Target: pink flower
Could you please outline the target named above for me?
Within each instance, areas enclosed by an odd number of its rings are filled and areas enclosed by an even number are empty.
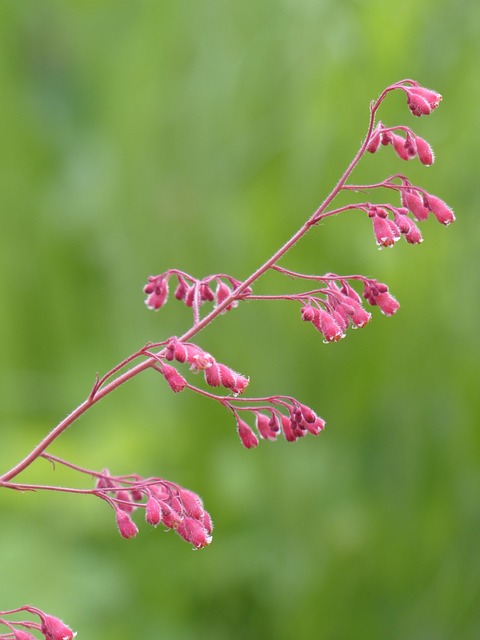
[[[402,189],[401,194],[401,198],[403,206],[407,208],[413,215],[418,221],[423,221],[427,219],[429,214],[429,210],[424,204],[423,200],[416,191],[410,190]]]
[[[138,528],[137,527],[131,518],[126,512],[121,509],[116,509],[116,519],[118,528],[121,535],[126,539],[132,538],[136,536],[138,532]]]
[[[202,523],[195,519],[187,516],[178,524],[176,531],[183,539],[192,544],[196,548],[203,548],[211,543],[212,537]]]
[[[58,618],[44,614],[41,616],[42,622],[41,630],[47,640],[72,640],[76,634]]]
[[[369,211],[368,215],[372,218],[374,234],[376,239],[376,242],[379,247],[392,247],[396,241],[400,238],[400,232],[396,224],[387,217],[387,213],[382,209],[378,207],[372,207]]]
[[[164,376],[171,389],[176,393],[183,391],[188,384],[185,378],[172,366],[164,363],[162,366],[161,372]]]
[[[364,290],[363,294],[365,299],[372,305],[378,305],[383,313],[388,316],[392,315],[397,311],[400,306],[397,300],[389,293],[387,285],[374,280],[370,280],[364,282]]]
[[[215,292],[215,296],[216,306],[218,306],[232,294],[232,290],[229,286],[219,279],[217,282],[217,287]],[[235,300],[225,308],[222,312],[223,313],[227,312],[233,308],[238,306],[238,302],[239,301]]]
[[[345,337],[345,334],[330,313],[322,309],[316,309],[317,312],[314,318],[313,323],[317,330],[321,332],[324,336],[326,343],[337,341]]]
[[[429,166],[433,164],[434,160],[434,154],[432,149],[428,142],[419,136],[415,136],[415,142],[419,159],[425,166]]]
[[[323,334],[325,339],[324,342],[327,343],[339,340],[346,336],[342,328],[335,319],[332,314],[322,309],[318,309],[308,304],[301,308],[302,320],[311,322],[319,332]]]
[[[437,197],[432,195],[428,195],[424,198],[426,207],[432,212],[438,221],[446,226],[455,221],[455,216],[452,210],[444,201]]]
[[[307,423],[312,424],[317,420],[317,416],[313,410],[309,407],[305,405],[299,403],[299,407],[301,414],[302,421],[304,421]]]
[[[180,515],[167,504],[164,502],[160,502],[160,504],[162,515],[162,521],[165,526],[169,528],[175,528],[180,521],[181,520]]]
[[[392,144],[398,156],[402,159],[407,161],[413,158],[416,154],[416,150],[415,146],[411,144],[411,140],[407,139],[406,141],[402,136],[392,133]]]
[[[205,381],[212,387],[216,387],[221,385],[230,390],[237,395],[243,392],[249,383],[248,379],[225,365],[220,363],[214,362],[211,367],[204,370]]]
[[[211,366],[215,361],[213,357],[195,344],[191,343],[185,343],[180,341],[175,337],[173,337],[168,340],[165,357],[169,361],[176,360],[181,363],[188,362],[193,370],[203,370]]]
[[[376,304],[378,305],[383,313],[388,316],[392,315],[397,311],[400,306],[397,300],[388,292],[384,292],[379,294],[375,299]]]
[[[290,417],[282,415],[281,419],[282,427],[285,438],[288,442],[293,442],[298,439],[298,435],[296,434]]]
[[[203,504],[199,496],[193,492],[186,489],[180,488],[179,491],[179,498],[182,504],[184,512],[188,515],[196,519],[201,519],[204,513]]]
[[[160,505],[158,501],[152,496],[150,496],[146,504],[146,509],[145,518],[147,523],[156,526],[160,523],[162,519],[162,515]]]
[[[423,240],[422,236],[417,226],[408,216],[408,210],[402,209],[397,209],[394,213],[394,220],[402,234],[404,234],[406,241],[411,244],[418,244],[424,241]]]
[[[307,421],[305,425],[307,430],[313,435],[317,435],[322,431],[324,430],[326,424],[324,420],[320,417],[317,417],[315,421],[316,422],[311,423]]]
[[[417,116],[428,115],[439,106],[442,96],[438,93],[432,90],[419,86],[405,87],[404,85],[402,88],[405,92],[407,96],[407,103],[413,115]]]
[[[371,135],[370,139],[367,145],[366,150],[371,153],[375,153],[378,149],[380,145],[381,141],[381,133],[384,128],[381,121],[379,121]]]
[[[270,419],[266,415],[256,411],[256,427],[261,437],[261,438],[270,440],[274,441],[277,437],[277,431],[272,429],[270,423]]]
[[[178,274],[177,276],[178,280],[178,284],[175,290],[174,295],[175,298],[180,301],[185,299],[188,288],[188,287],[187,283],[182,275]]]
[[[352,287],[346,283],[342,283],[342,289],[332,296],[334,300],[335,309],[341,313],[345,318],[346,322],[352,321],[351,322],[355,328],[360,328],[366,325],[371,320],[371,314],[366,311],[361,304],[361,299]]]
[[[160,309],[166,302],[168,298],[168,281],[162,277],[157,277],[151,276],[149,279],[149,283],[144,287],[144,291],[148,296],[145,303],[149,309],[156,310]]]
[[[250,426],[245,422],[239,418],[237,418],[237,430],[240,438],[245,448],[249,449],[258,446],[259,442],[257,437],[254,433]]]
[[[205,282],[200,283],[200,298],[202,302],[207,301],[212,302],[215,298],[214,292],[210,289],[210,288],[209,284]]]

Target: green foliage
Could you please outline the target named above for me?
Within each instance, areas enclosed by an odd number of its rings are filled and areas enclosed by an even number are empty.
[[[475,562],[480,521],[478,361],[479,226],[475,221],[479,187],[475,138],[478,129],[480,5],[472,1],[407,1],[395,5],[374,0],[146,1],[7,0],[0,6],[0,123],[0,194],[3,222],[0,240],[2,318],[0,335],[1,469],[9,468],[88,393],[94,378],[144,343],[180,333],[189,326],[189,313],[174,301],[156,315],[146,310],[141,289],[148,275],[176,266],[199,276],[220,271],[244,278],[301,224],[339,177],[365,134],[369,102],[389,83],[409,76],[443,93],[444,103],[430,118],[411,119],[403,96],[391,96],[380,116],[389,124],[408,124],[434,146],[438,162],[428,170],[413,161],[406,167],[388,148],[364,161],[355,179],[375,180],[400,170],[454,207],[458,222],[447,230],[430,221],[423,226],[424,245],[377,252],[369,222],[355,213],[326,221],[287,257],[284,265],[308,273],[356,271],[386,281],[403,306],[394,319],[377,315],[369,326],[328,347],[300,318],[296,307],[250,303],[219,319],[197,341],[220,360],[251,377],[251,393],[291,393],[316,409],[329,422],[324,435],[294,445],[265,443],[253,452],[241,448],[231,418],[199,397],[172,395],[161,378],[150,372],[114,394],[66,433],[51,451],[88,467],[108,466],[112,472],[162,475],[199,492],[217,523],[211,548],[193,554],[175,535],[143,528],[134,542],[120,539],[109,508],[88,497],[0,493],[1,601],[4,609],[29,602],[63,618],[85,638],[272,638],[470,640],[478,636],[480,584]],[[52,482],[51,467],[40,461],[27,477]],[[282,291],[282,279],[272,276],[272,285]]]

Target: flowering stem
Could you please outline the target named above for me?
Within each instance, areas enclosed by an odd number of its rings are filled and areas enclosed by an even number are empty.
[[[328,206],[342,189],[346,188],[345,183],[365,152],[373,131],[376,112],[387,93],[398,87],[399,82],[385,89],[376,101],[370,106],[370,120],[365,138],[358,151],[335,186],[318,208],[291,238],[285,243],[264,263],[236,288],[229,296],[201,320],[198,312],[200,302],[199,291],[195,291],[193,306],[194,310],[194,322],[191,328],[180,337],[178,341],[187,341],[207,326],[230,305],[237,300],[241,299],[242,294],[269,269],[279,270],[275,263],[281,259],[307,232],[323,218],[347,209],[356,208],[353,204],[326,213]],[[163,348],[160,352],[147,357],[144,350],[140,350],[120,363],[96,382],[88,398],[67,416],[20,462],[0,477],[0,482],[4,483],[13,479],[37,459],[46,450],[48,446],[89,409],[107,395],[140,373],[156,365],[160,356],[165,352]],[[143,355],[147,358],[143,361],[124,372],[107,384],[105,384],[108,379],[133,360]]]

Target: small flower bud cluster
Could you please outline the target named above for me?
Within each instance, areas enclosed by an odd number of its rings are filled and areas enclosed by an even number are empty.
[[[335,342],[345,337],[347,327],[360,328],[365,326],[371,319],[371,314],[364,309],[361,297],[345,279],[339,279],[338,284],[335,280],[335,274],[329,274],[327,286],[322,292],[326,294],[327,300],[310,297],[310,304],[304,304],[301,310],[302,320],[312,323],[315,327],[324,337],[324,343]]]
[[[414,187],[404,176],[402,179],[402,187],[400,188],[402,205],[410,211],[416,220],[421,221],[426,220],[429,214],[433,213],[438,222],[447,226],[455,221],[455,216],[453,211],[443,200],[436,196],[427,193],[423,190]]]
[[[226,274],[220,274],[209,276],[200,280],[177,270],[170,270],[162,274],[155,276],[150,276],[144,290],[147,295],[145,302],[149,309],[159,310],[168,300],[170,278],[176,277],[177,283],[174,293],[174,297],[189,307],[199,306],[206,302],[213,302],[215,306],[220,306],[242,282]],[[238,305],[238,300],[233,300],[221,313],[230,310]],[[239,298],[246,298],[251,292],[251,288],[246,288]]]
[[[392,247],[400,238],[403,234],[408,243],[413,244],[418,244],[424,241],[419,229],[413,220],[408,217],[409,211],[408,207],[395,208],[390,206],[386,207],[371,205],[368,210],[368,216],[372,219],[374,235],[379,248],[386,247]],[[393,221],[388,217],[389,211],[393,212]]]
[[[10,630],[6,634],[0,633],[0,640],[36,640],[36,636],[23,629],[29,629],[34,630],[42,634],[45,640],[72,640],[77,635],[63,621],[56,617],[47,614],[35,607],[26,605],[17,609],[9,611],[0,611],[0,624],[5,626]],[[24,611],[39,617],[40,623],[25,620],[19,621],[8,621],[3,617],[20,612]]]
[[[436,91],[423,87],[415,81],[410,80],[406,82],[412,86],[405,86],[404,82],[396,86],[403,90],[407,97],[407,104],[413,115],[419,117],[423,115],[429,115],[432,111],[438,107],[443,97]]]
[[[256,430],[260,438],[268,440],[276,440],[281,431],[287,441],[292,442],[308,434],[317,435],[325,428],[325,421],[321,418],[310,408],[300,403],[293,398],[273,397],[268,400],[277,407],[269,409],[258,409],[250,408],[243,409],[253,413],[254,417]],[[236,415],[237,430],[242,443],[248,449],[257,447],[259,443],[257,435],[250,425],[238,416],[238,407],[235,411]],[[283,412],[286,408],[288,415]]]
[[[385,316],[392,316],[398,310],[400,306],[398,302],[389,292],[388,286],[375,280],[370,279],[365,281],[364,284],[363,297],[372,305],[377,305]]]
[[[182,342],[174,337],[167,342],[165,358],[169,361],[175,360],[181,363],[188,362],[192,371],[196,372],[203,371],[205,380],[208,385],[212,387],[217,387],[222,386],[230,390],[236,395],[243,393],[249,383],[249,379],[236,372],[229,367],[216,361],[213,356],[206,352],[195,344]],[[169,368],[166,373],[162,371],[173,390],[181,390],[183,379],[173,366]],[[174,372],[178,374],[177,378]]]
[[[434,160],[434,154],[432,149],[426,140],[417,135],[410,129],[406,127],[392,127],[387,129],[380,120],[373,133],[367,146],[367,151],[374,153],[379,149],[380,145],[386,146],[391,145],[400,158],[407,161],[417,156],[422,164],[429,166],[433,164]],[[404,137],[394,132],[397,130],[405,131],[406,137]]]
[[[145,509],[145,519],[148,524],[155,526],[162,524],[169,529],[173,529],[185,540],[197,548],[204,547],[211,543],[213,526],[210,516],[204,508],[201,498],[193,492],[183,488],[176,484],[159,478],[142,478],[136,475],[132,476],[113,477],[105,469],[98,480],[96,486],[95,493],[109,502],[115,510],[116,520],[120,534],[127,539],[135,537],[138,532],[138,528],[130,515],[140,507]]]

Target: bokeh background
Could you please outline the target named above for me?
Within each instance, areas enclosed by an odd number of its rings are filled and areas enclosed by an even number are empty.
[[[438,162],[427,170],[416,161],[405,165],[388,149],[365,159],[354,181],[377,181],[398,170],[454,207],[459,221],[447,229],[430,219],[421,227],[426,241],[419,248],[400,243],[392,250],[376,251],[370,221],[355,213],[327,221],[289,254],[283,265],[310,273],[361,273],[386,281],[403,306],[390,320],[374,310],[374,322],[337,344],[324,345],[312,327],[300,322],[297,305],[246,303],[204,331],[197,341],[222,361],[251,377],[251,394],[292,394],[312,406],[329,422],[323,435],[296,443],[263,443],[254,451],[241,448],[231,418],[198,396],[171,394],[158,375],[146,372],[96,407],[57,442],[51,452],[88,467],[163,476],[200,492],[216,523],[214,541],[208,549],[195,553],[175,535],[143,526],[135,541],[121,540],[108,507],[92,498],[1,491],[0,600],[3,609],[29,602],[63,617],[83,638],[266,639],[472,640],[480,635],[480,578],[478,534],[480,528],[479,281],[478,171],[480,5],[473,0],[406,0],[396,3],[373,0],[135,0],[4,0],[0,5],[1,420],[0,469],[10,468],[89,392],[96,371],[103,373],[143,344],[183,332],[191,322],[187,310],[174,301],[156,315],[144,307],[142,289],[148,275],[174,266],[200,276],[221,271],[245,278],[301,225],[332,187],[358,147],[367,124],[369,102],[389,83],[410,76],[445,95],[441,107],[430,118],[412,119],[403,95],[391,95],[380,116],[389,124],[407,124],[433,144]],[[22,477],[26,481],[76,483],[76,479],[40,461]],[[257,292],[279,292],[292,285],[277,276],[259,282]]]

